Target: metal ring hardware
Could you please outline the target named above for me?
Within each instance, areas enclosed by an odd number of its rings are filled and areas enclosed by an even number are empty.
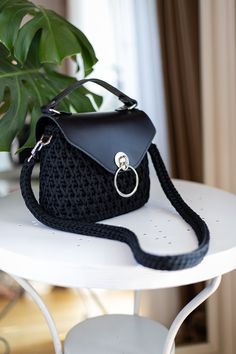
[[[58,114],[59,114],[60,116],[61,112],[52,108],[49,108],[49,111],[53,113]]]
[[[43,134],[40,139],[36,144],[32,150],[31,149],[31,154],[27,161],[30,162],[31,159],[34,158],[35,158],[36,153],[42,149],[42,147],[47,145],[51,142],[52,136],[52,135],[48,137],[45,137]]]
[[[127,107],[128,110],[131,110],[137,107],[137,102],[132,105]]]
[[[116,190],[119,195],[125,198],[131,197],[137,190],[139,183],[139,177],[137,172],[130,164],[129,166],[129,161],[128,157],[125,153],[121,152],[118,152],[115,156],[115,162],[118,167],[114,177],[114,185]],[[126,194],[120,191],[117,182],[118,176],[121,171],[127,171],[130,169],[134,172],[136,181],[134,189],[129,193]]]
[[[119,111],[127,111],[127,110],[129,111],[135,109],[137,107],[138,103],[137,102],[129,106],[125,105],[122,106],[114,110]]]

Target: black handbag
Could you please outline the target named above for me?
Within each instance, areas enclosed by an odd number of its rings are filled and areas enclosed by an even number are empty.
[[[58,95],[42,109],[43,116],[37,121],[36,134],[37,142],[29,157],[25,161],[22,168],[20,180],[22,195],[28,208],[39,221],[48,226],[64,231],[120,241],[129,245],[137,262],[144,266],[161,270],[179,270],[197,265],[207,253],[209,245],[209,231],[206,224],[183,200],[173,185],[157,148],[152,142],[155,133],[155,129],[149,117],[142,111],[137,109],[137,102],[106,82],[98,79],[85,79],[76,82]],[[96,222],[126,213],[141,207],[148,201],[150,185],[148,162],[147,153],[149,153],[161,185],[167,197],[176,210],[193,229],[198,239],[198,248],[191,252],[185,254],[168,256],[150,254],[141,249],[137,236],[132,231],[122,227],[108,225]],[[101,85],[119,98],[123,106],[114,111],[102,113],[98,112],[73,114],[56,110],[57,106],[64,97],[88,81]],[[40,160],[39,195],[39,203],[36,199],[31,187],[31,176],[36,160]]]

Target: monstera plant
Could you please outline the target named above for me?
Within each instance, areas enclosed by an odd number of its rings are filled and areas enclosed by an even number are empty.
[[[21,148],[30,147],[34,144],[34,133],[36,122],[40,115],[40,107],[46,103],[67,86],[76,80],[75,78],[61,73],[60,68],[65,58],[72,60],[76,63],[77,71],[80,71],[82,76],[86,76],[92,71],[97,59],[90,43],[82,32],[64,18],[53,11],[34,4],[26,0],[0,0],[0,7],[0,151],[9,151],[14,138],[20,135],[27,119],[30,126],[29,133]],[[66,110],[74,109],[79,112],[95,110],[90,100],[91,96],[98,107],[101,103],[101,97],[94,94],[83,87],[74,92],[62,102],[61,109]]]

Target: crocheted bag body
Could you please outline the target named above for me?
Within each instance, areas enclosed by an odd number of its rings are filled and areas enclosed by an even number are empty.
[[[130,198],[124,198],[118,194],[114,186],[114,174],[108,171],[90,157],[80,150],[67,142],[60,130],[56,125],[46,125],[43,133],[47,136],[52,134],[53,138],[47,149],[42,149],[40,160],[40,191],[39,200],[41,205],[50,215],[66,219],[72,219],[84,222],[93,222],[109,218],[132,211],[144,205],[148,201],[150,185],[148,163],[146,153],[136,170],[139,177],[139,182],[137,191]],[[130,170],[119,174],[118,183],[119,190],[126,194],[133,190],[135,183],[135,174]]]

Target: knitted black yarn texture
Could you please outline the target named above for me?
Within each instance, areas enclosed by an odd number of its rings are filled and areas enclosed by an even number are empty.
[[[29,162],[26,160],[23,166],[20,180],[22,195],[25,201],[26,205],[35,217],[41,222],[48,226],[64,231],[103,238],[106,238],[123,242],[129,245],[137,262],[146,267],[161,270],[178,270],[192,267],[200,263],[207,252],[209,244],[209,231],[205,223],[183,200],[175,188],[170,179],[164,165],[156,145],[152,144],[149,149],[150,154],[160,182],[166,195],[174,207],[184,219],[187,222],[191,225],[195,232],[198,239],[199,247],[191,252],[185,254],[181,254],[170,256],[161,256],[148,253],[141,249],[137,236],[132,231],[122,227],[113,226],[102,224],[82,222],[65,218],[61,218],[50,214],[45,210],[43,206],[38,204],[31,187],[31,175],[36,160],[32,159]]]
[[[207,225],[204,221],[196,212],[192,210],[182,198],[176,189],[171,180],[169,176],[164,163],[161,157],[160,153],[155,144],[151,144],[149,151],[151,158],[159,180],[162,188],[166,196],[176,210],[181,216],[194,230],[198,240],[198,249],[194,250],[195,251],[189,253],[190,257],[194,257],[196,262],[198,258],[202,259],[207,252],[209,247],[210,235],[209,230]],[[186,255],[182,255],[182,257],[186,257],[188,254]]]
[[[48,147],[42,150],[40,158],[40,195],[39,200],[45,211],[47,211],[50,215],[59,217],[63,219],[72,219],[84,222],[94,222],[109,218],[132,211],[144,205],[148,200],[149,196],[150,184],[147,155],[136,170],[139,176],[139,184],[137,192],[129,198],[124,198],[119,195],[115,189],[114,184],[114,175],[106,170],[95,161],[84,153],[67,142],[57,126],[48,126],[45,130],[45,135],[53,135],[52,141]],[[118,176],[118,187],[123,193],[127,193],[131,192],[135,185],[135,176],[133,172],[129,170],[124,172],[120,172]]]

